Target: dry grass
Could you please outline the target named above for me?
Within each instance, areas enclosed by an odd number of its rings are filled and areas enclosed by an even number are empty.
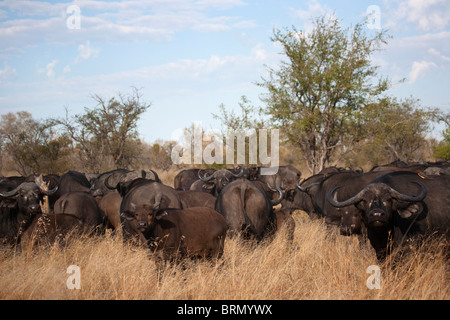
[[[145,249],[125,245],[109,233],[104,236],[86,239],[76,239],[65,249],[54,247],[35,252],[26,247],[21,253],[8,249],[0,249],[0,299],[210,299],[214,300],[231,299],[266,299],[270,300],[285,299],[450,299],[450,288],[448,262],[442,251],[443,247],[432,241],[416,248],[393,267],[391,261],[379,265],[369,244],[360,245],[357,239],[344,237],[328,232],[323,222],[310,220],[298,211],[294,215],[297,224],[292,247],[281,233],[273,241],[257,244],[226,238],[224,256],[217,266],[205,261],[190,263],[185,267],[167,265],[158,279],[155,263],[147,257]],[[366,285],[367,278],[371,275],[365,272],[368,266],[378,264],[381,269],[381,289],[369,290]],[[65,284],[69,276],[66,269],[70,265],[78,265],[81,271],[81,290],[69,290]]]

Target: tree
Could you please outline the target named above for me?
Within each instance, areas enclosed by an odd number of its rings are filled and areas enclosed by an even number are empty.
[[[262,119],[256,119],[253,117],[256,112],[256,108],[249,103],[251,103],[246,96],[241,96],[240,102],[238,103],[241,113],[240,115],[236,115],[236,114],[233,110],[227,111],[224,104],[219,105],[220,114],[212,113],[213,118],[221,121],[222,127],[222,134],[226,137],[226,131],[230,130],[235,131],[241,130],[258,129],[263,128],[264,124]]]
[[[441,113],[436,113],[435,117],[435,121],[441,122],[445,122],[446,127],[442,132],[442,134],[444,138],[434,149],[434,156],[437,158],[445,160],[450,160],[450,113],[445,114]]]
[[[93,109],[85,108],[85,113],[70,118],[67,111],[65,119],[53,119],[54,123],[61,125],[67,133],[76,144],[76,148],[80,150],[80,155],[88,170],[99,171],[105,170],[106,167],[119,168],[126,168],[132,166],[133,161],[137,159],[140,151],[137,147],[139,141],[137,129],[137,123],[140,117],[152,104],[141,101],[141,95],[138,90],[134,88],[132,94],[124,95],[119,93],[118,98],[114,97],[106,100],[98,95],[94,95],[93,99],[97,102],[97,106]]]
[[[18,171],[21,175],[26,176],[31,174],[50,173],[59,173],[67,168],[67,160],[66,156],[68,155],[70,141],[65,135],[56,135],[52,128],[53,126],[45,121],[41,121],[35,120],[29,112],[23,111],[2,115],[0,125],[0,131],[2,155],[6,155],[10,157],[12,161],[11,169]]]
[[[352,165],[361,166],[368,163],[372,166],[393,162],[395,160],[400,160],[406,162],[416,162],[425,161],[429,154],[429,148],[426,134],[430,132],[431,124],[437,110],[423,108],[419,100],[412,97],[404,99],[398,99],[390,97],[385,97],[364,107],[363,112],[360,118],[360,126],[361,136],[365,137],[354,150],[345,157]]]
[[[301,150],[310,171],[316,173],[328,165],[332,156],[338,152],[349,152],[356,143],[361,140],[360,120],[361,110],[368,104],[376,100],[389,86],[389,80],[377,76],[377,66],[372,66],[371,55],[387,42],[387,34],[383,30],[370,39],[364,33],[364,23],[359,23],[352,29],[342,29],[338,18],[322,16],[314,20],[314,29],[309,33],[299,31],[294,27],[290,30],[275,30],[271,40],[280,44],[285,58],[277,70],[268,67],[270,79],[263,79],[258,85],[267,89],[268,93],[262,98],[267,106],[265,111],[271,118],[272,122],[283,130],[289,142]]]
[[[240,143],[244,143],[243,157],[246,164],[260,164],[258,161],[252,162],[251,155],[251,141],[259,145],[259,141],[260,137],[257,131],[264,128],[264,121],[262,118],[256,119],[255,115],[257,112],[257,108],[253,106],[246,96],[241,96],[241,99],[238,103],[240,111],[240,115],[235,113],[233,110],[227,111],[224,104],[219,105],[219,114],[212,113],[213,118],[221,121],[222,126],[222,130],[221,134],[223,139],[224,152],[227,152],[226,145],[232,141],[233,145],[234,159],[239,162],[238,152]],[[242,137],[245,139],[242,141],[238,138]],[[270,150],[270,141],[268,141]],[[259,150],[260,153],[265,150]],[[255,152],[252,155],[257,156]]]

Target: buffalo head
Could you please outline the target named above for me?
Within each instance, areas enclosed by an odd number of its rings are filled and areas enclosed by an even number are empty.
[[[232,170],[224,169],[215,171],[214,173],[208,176],[202,174],[200,169],[198,175],[199,179],[204,182],[204,188],[209,189],[213,189],[215,186],[215,192],[217,196],[223,188],[228,184],[234,180],[243,176],[244,172],[244,168],[241,168],[240,172],[236,174],[231,171]]]
[[[331,189],[327,196],[327,200],[334,206],[338,208],[342,208],[353,204],[360,210],[366,223],[370,226],[376,227],[388,225],[392,221],[393,215],[396,211],[402,218],[408,218],[415,214],[422,212],[422,204],[420,203],[425,197],[427,193],[426,187],[421,183],[416,180],[411,182],[418,185],[421,189],[420,193],[416,196],[407,195],[402,193],[383,183],[371,183],[355,195],[344,201],[336,201],[335,194],[340,187],[338,186]]]
[[[42,178],[38,178],[33,182],[25,182],[21,184],[12,190],[5,192],[0,192],[0,197],[15,202],[15,204],[18,208],[19,212],[27,216],[31,216],[37,214],[41,212],[40,202],[43,198],[43,195],[52,195],[57,192],[58,186],[50,190],[47,190],[42,181]]]

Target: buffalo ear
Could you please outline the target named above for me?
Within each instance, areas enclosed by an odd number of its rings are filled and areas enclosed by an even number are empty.
[[[411,203],[407,203],[407,205],[401,205],[397,204],[396,207],[397,207],[397,211],[401,218],[409,218],[412,216],[416,216],[420,214],[424,210],[423,205],[419,202],[415,202]]]
[[[215,182],[207,182],[203,184],[202,187],[203,189],[212,190],[214,188],[215,184]]]
[[[120,215],[124,218],[129,221],[131,221],[135,220],[135,212],[129,211],[131,210],[127,210],[123,212]]]
[[[167,210],[166,212],[165,210],[160,212],[154,217],[158,220],[159,220],[163,218],[164,216],[168,215]]]
[[[360,201],[355,204],[355,207],[361,211],[362,212],[366,212],[368,208],[367,207],[367,202],[363,200]]]

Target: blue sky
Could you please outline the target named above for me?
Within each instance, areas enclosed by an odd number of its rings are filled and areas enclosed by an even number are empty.
[[[108,99],[120,93],[130,93],[133,86],[141,89],[144,100],[153,104],[141,118],[138,128],[141,138],[150,143],[158,139],[170,139],[173,133],[201,120],[204,130],[221,126],[210,114],[218,113],[220,104],[224,103],[227,109],[236,109],[241,96],[246,95],[255,106],[262,106],[259,96],[265,91],[254,84],[267,74],[264,65],[276,67],[281,59],[280,50],[270,39],[274,29],[293,26],[305,30],[311,27],[311,18],[327,13],[333,14],[348,27],[364,20],[368,6],[375,5],[380,8],[380,23],[393,37],[384,49],[373,57],[374,64],[380,66],[380,74],[390,77],[395,84],[391,91],[392,95],[402,98],[412,96],[421,100],[423,106],[438,107],[450,113],[450,0],[345,1],[317,0],[302,1],[198,0],[100,1],[0,1],[0,114],[25,110],[38,119],[65,115],[65,107],[73,115],[82,113],[85,107],[96,107],[92,95],[96,94]],[[68,9],[73,5],[80,10],[80,14]]]

